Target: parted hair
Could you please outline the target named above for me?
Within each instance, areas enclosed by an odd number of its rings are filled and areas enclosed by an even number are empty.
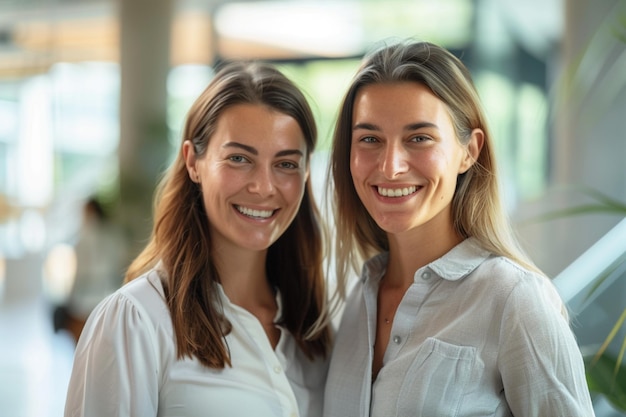
[[[303,93],[275,67],[261,62],[242,62],[228,62],[217,72],[211,82],[192,105],[187,115],[180,148],[175,159],[160,181],[155,194],[153,229],[147,246],[130,265],[125,278],[126,283],[157,266],[163,278],[167,304],[171,315],[179,358],[196,356],[206,367],[219,368],[233,365],[224,338],[231,331],[231,324],[225,319],[219,307],[217,287],[220,278],[212,257],[208,218],[204,208],[201,190],[189,177],[182,151],[182,142],[191,140],[197,158],[204,157],[220,116],[226,109],[238,104],[260,104],[292,117],[296,120],[305,138],[308,162],[317,142],[317,129],[311,109]],[[278,321],[292,333],[301,349],[310,358],[327,355],[330,343],[330,331],[324,318],[327,306],[323,262],[322,230],[317,207],[313,199],[310,179],[306,181],[303,199],[292,223],[278,240],[269,247],[266,262],[266,273],[273,286],[278,289],[282,297],[282,315]]]
[[[467,144],[474,129],[480,128],[484,133],[484,144],[477,160],[468,171],[458,176],[452,207],[453,224],[460,237],[475,237],[484,248],[496,254],[507,257],[535,271],[540,272],[520,247],[502,205],[497,175],[492,138],[480,100],[469,71],[462,61],[446,49],[431,43],[406,40],[380,46],[365,56],[342,101],[334,133],[331,160],[329,168],[332,179],[331,189],[336,229],[335,248],[338,289],[341,296],[345,297],[346,280],[351,267],[356,274],[363,260],[390,248],[386,233],[375,222],[359,199],[350,174],[350,158],[353,108],[356,95],[366,85],[403,82],[415,82],[426,86],[445,104],[452,120],[457,138],[461,144]]]

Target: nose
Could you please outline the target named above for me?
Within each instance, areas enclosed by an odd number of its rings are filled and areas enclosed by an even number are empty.
[[[387,179],[392,179],[401,174],[407,172],[408,168],[408,161],[407,163],[408,155],[406,149],[399,143],[389,142],[385,147],[380,166],[381,171]]]
[[[251,171],[251,176],[248,187],[249,192],[260,195],[264,197],[270,196],[274,193],[275,189],[274,179],[273,174],[271,167],[259,167],[256,169]]]

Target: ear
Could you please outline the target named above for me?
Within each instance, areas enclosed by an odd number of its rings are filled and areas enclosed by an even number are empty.
[[[186,167],[190,178],[192,182],[199,183],[200,181],[199,176],[196,169],[196,156],[193,144],[190,140],[185,140],[182,146],[182,152]]]
[[[479,156],[483,146],[484,142],[484,133],[481,129],[477,128],[472,131],[470,138],[468,142],[465,146],[466,150],[466,153],[463,159],[459,168],[459,174],[464,173],[471,168],[471,167],[477,160]]]

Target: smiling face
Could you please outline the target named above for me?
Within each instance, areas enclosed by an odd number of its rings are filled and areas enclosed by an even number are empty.
[[[191,142],[187,141],[182,147],[190,178],[201,187],[205,209],[208,216],[212,245],[223,248],[230,246],[238,248],[259,251],[265,250],[277,240],[292,222],[299,208],[305,189],[305,184],[308,177],[308,159],[306,145],[302,131],[294,118],[263,105],[239,104],[228,108],[220,115],[215,132],[211,137],[205,155],[196,158]]]
[[[371,216],[382,229],[391,235],[419,229],[426,224],[438,233],[455,233],[451,216],[451,203],[454,193],[458,175],[466,171],[472,164],[476,137],[472,138],[466,148],[458,140],[447,107],[425,86],[414,81],[368,85],[361,88],[355,97],[352,124],[350,168],[355,188],[360,199]]]

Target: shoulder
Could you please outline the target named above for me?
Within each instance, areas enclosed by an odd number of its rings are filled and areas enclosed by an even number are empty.
[[[145,274],[127,283],[109,297],[108,303],[111,307],[116,304],[120,305],[126,304],[127,308],[134,309],[140,314],[153,321],[158,321],[162,320],[164,315],[169,316],[162,283],[157,270],[151,270]]]
[[[546,276],[530,270],[505,257],[495,256],[488,259],[476,269],[474,280],[484,291],[490,290],[494,296],[506,309],[519,312],[524,312],[527,316],[535,312],[542,314],[556,314],[568,318],[566,307],[551,280]]]
[[[167,312],[167,308],[163,286],[159,273],[155,270],[151,270],[145,274],[129,282],[119,289],[117,293],[117,297],[126,300],[137,308],[145,310],[145,313],[156,318],[161,318],[164,311]]]
[[[90,338],[100,333],[99,338],[114,338],[118,340],[123,339],[129,336],[136,337],[141,334],[152,339],[157,338],[156,331],[166,330],[171,327],[168,309],[165,300],[162,286],[158,275],[155,271],[151,271],[126,284],[99,303],[90,315],[85,326],[86,338]],[[131,336],[129,332],[137,332]]]
[[[504,302],[510,297],[515,295],[523,298],[543,296],[555,303],[560,305],[560,298],[550,279],[544,275],[528,269],[509,258],[495,254],[483,248],[477,240],[469,238],[458,245],[441,258],[427,266],[440,277],[449,283],[446,287],[455,288],[464,294],[471,293],[475,298],[482,299],[488,294],[488,298],[494,302]]]
[[[86,323],[75,350],[74,361],[65,409],[83,415],[117,415],[122,410],[127,410],[126,415],[155,415],[158,405],[159,390],[168,374],[167,369],[175,359],[175,347],[171,331],[171,321],[167,315],[167,307],[162,296],[162,288],[156,274],[149,273],[130,282],[103,300],[91,313]]]
[[[558,296],[556,289],[548,277],[537,272],[530,270],[508,258],[501,256],[492,256],[484,261],[475,271],[477,280],[484,280],[486,285],[495,285],[510,290],[517,289],[521,291],[540,292],[546,292]]]

